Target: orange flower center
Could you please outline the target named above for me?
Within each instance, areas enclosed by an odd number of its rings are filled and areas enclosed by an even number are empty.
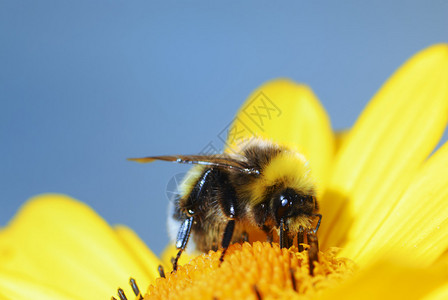
[[[337,249],[333,248],[319,254],[319,261],[315,262],[314,275],[310,275],[309,268],[308,251],[298,252],[296,247],[281,250],[277,243],[271,244],[264,242],[255,242],[252,246],[248,243],[240,244],[235,244],[229,247],[223,263],[218,262],[222,251],[213,251],[195,258],[188,264],[179,267],[176,273],[167,274],[166,278],[160,278],[156,280],[155,284],[150,286],[144,299],[244,299],[287,298],[300,296],[311,297],[331,286],[346,279],[356,268],[355,264],[348,259],[336,257]]]

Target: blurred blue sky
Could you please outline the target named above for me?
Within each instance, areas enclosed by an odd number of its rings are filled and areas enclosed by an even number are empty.
[[[369,99],[394,70],[413,54],[431,44],[448,41],[448,1],[284,1],[277,3],[270,1],[190,1],[186,2],[158,1],[0,1],[0,202],[0,225],[5,225],[24,201],[36,194],[54,192],[67,194],[89,204],[110,223],[123,223],[133,228],[157,254],[168,242],[166,230],[167,184],[172,177],[187,170],[186,166],[164,163],[141,165],[125,161],[127,157],[156,154],[197,153],[220,133],[252,90],[269,79],[287,77],[310,85],[328,111],[335,129],[350,127]]]

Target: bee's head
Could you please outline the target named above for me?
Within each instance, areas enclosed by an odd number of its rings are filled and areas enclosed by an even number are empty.
[[[313,215],[317,209],[317,204],[314,196],[306,194],[301,193],[291,188],[286,188],[274,194],[271,200],[272,210],[277,226],[279,226],[281,219],[287,224],[294,225],[294,220],[299,219],[305,219],[297,217],[309,217]],[[300,225],[306,225],[304,224],[297,224]]]

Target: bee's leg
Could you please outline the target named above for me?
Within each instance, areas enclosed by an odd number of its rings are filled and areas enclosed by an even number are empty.
[[[297,235],[297,239],[298,251],[300,252],[304,251],[303,242],[304,244],[305,233],[304,229],[301,225],[299,228],[299,230]]]
[[[175,259],[173,263],[173,273],[177,270],[178,265],[178,261],[182,253],[186,248],[192,227],[195,210],[197,207],[198,203],[202,203],[207,194],[206,192],[207,190],[213,182],[212,181],[214,177],[212,168],[204,170],[204,172],[198,179],[186,201],[182,206],[182,208],[178,207],[174,215],[179,215],[181,218],[186,217],[179,229],[176,241],[176,248],[179,250]],[[180,199],[176,200],[180,202]]]
[[[282,248],[286,247],[285,243],[284,222],[283,217],[280,221],[279,238],[280,248]]]
[[[273,239],[273,235],[272,231],[268,233],[267,234],[267,242],[271,244],[272,246]]]
[[[179,260],[182,253],[185,249],[190,235],[191,229],[193,222],[193,216],[192,216],[184,220],[181,226],[178,233],[176,243],[176,248],[179,250],[176,257],[173,262],[173,272],[177,271],[178,264],[178,260]]]
[[[225,185],[227,188],[224,192],[224,197],[222,197],[228,201],[221,201],[222,208],[223,212],[227,217],[228,221],[225,228],[221,245],[223,249],[220,259],[220,263],[222,263],[226,252],[231,242],[235,227],[236,209],[236,197],[234,188],[232,188],[227,174],[222,179],[223,183],[229,183]]]
[[[314,262],[318,262],[318,255],[319,249],[318,240],[316,235],[314,231],[308,231],[307,236],[307,240],[310,247],[308,251],[309,263],[310,270],[309,271],[310,275],[312,276],[314,272]]]
[[[249,237],[247,232],[245,231],[243,231],[241,235],[241,238],[240,239],[242,243],[247,242],[249,242]]]
[[[271,244],[272,246],[273,238],[273,234],[272,230],[268,227],[269,226],[263,225],[262,229],[265,233],[267,238],[267,242]]]
[[[229,246],[232,239],[233,234],[235,225],[235,221],[234,219],[230,219],[227,224],[225,229],[222,242],[222,246],[223,250],[220,258],[220,262],[222,263],[224,258],[224,256]]]
[[[288,248],[292,246],[293,240],[294,238],[290,233],[287,227],[284,223],[284,219],[282,218],[280,221],[279,238],[280,248]]]

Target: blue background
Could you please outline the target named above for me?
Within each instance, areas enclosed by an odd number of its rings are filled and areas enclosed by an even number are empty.
[[[288,77],[310,85],[330,114],[334,128],[339,129],[351,126],[370,98],[395,69],[414,53],[434,43],[448,41],[448,1],[284,1],[277,3],[270,1],[187,1],[178,3],[169,1],[16,1],[0,1],[0,225],[5,225],[24,201],[36,194],[48,192],[65,193],[89,204],[110,223],[123,223],[133,228],[157,254],[168,242],[166,229],[167,185],[172,177],[187,170],[185,166],[159,162],[151,165],[142,165],[126,161],[127,157],[162,154],[198,153],[224,129],[248,94],[263,82],[278,77]]]

